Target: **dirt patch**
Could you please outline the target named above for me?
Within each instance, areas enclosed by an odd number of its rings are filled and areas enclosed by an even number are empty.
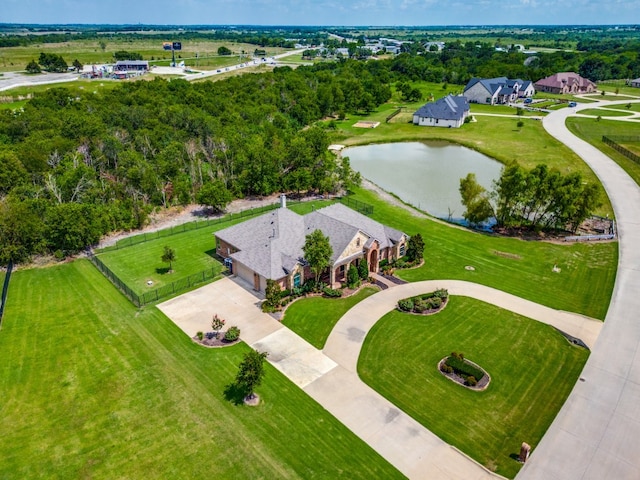
[[[357,121],[353,126],[353,127],[358,128],[375,128],[379,126],[381,122],[369,121]]]
[[[517,260],[521,260],[522,258],[520,255],[511,253],[494,250],[493,253],[498,256],[505,258]]]

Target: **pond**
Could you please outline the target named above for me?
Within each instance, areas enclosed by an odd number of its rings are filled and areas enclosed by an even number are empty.
[[[475,173],[479,184],[491,191],[493,181],[499,179],[503,164],[471,149],[446,142],[402,142],[400,143],[378,144],[346,148],[342,152],[342,156],[348,156],[353,169],[361,173],[363,177],[373,182],[385,190],[394,194],[402,200],[436,217],[455,222],[464,223],[462,216],[465,209],[461,203],[459,188],[460,179],[471,173]]]

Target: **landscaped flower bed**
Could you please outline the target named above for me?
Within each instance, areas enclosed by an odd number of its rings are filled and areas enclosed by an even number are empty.
[[[420,314],[430,314],[441,310],[446,305],[448,298],[448,291],[445,289],[439,289],[435,291],[399,300],[397,306],[400,311],[417,313]]]
[[[476,390],[484,390],[488,385],[490,381],[489,375],[480,367],[476,364],[464,358],[462,353],[453,352],[449,355],[439,362],[438,368],[441,373],[457,383]]]

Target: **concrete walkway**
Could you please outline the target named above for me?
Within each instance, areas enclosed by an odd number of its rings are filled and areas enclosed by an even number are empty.
[[[574,151],[591,167],[606,189],[615,211],[619,236],[619,255],[618,270],[612,299],[601,334],[586,364],[581,376],[586,381],[577,383],[565,404],[527,463],[516,478],[524,480],[561,480],[640,479],[640,457],[637,446],[640,433],[640,296],[640,188],[618,165],[596,148],[572,135],[565,126],[565,120],[573,111],[563,109],[547,116],[543,122],[547,131]],[[612,102],[606,101],[580,106],[574,110],[625,103],[629,100]]]

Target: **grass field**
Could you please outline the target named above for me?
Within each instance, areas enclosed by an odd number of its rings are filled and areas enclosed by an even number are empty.
[[[631,103],[627,104],[623,104],[611,105],[607,106],[607,109],[614,109],[618,110],[636,112],[640,112],[640,103]],[[628,107],[626,106],[629,105]]]
[[[7,310],[0,335],[0,394],[4,400],[0,415],[0,478],[128,478],[132,479],[191,478],[239,479],[244,478],[400,478],[399,473],[279,372],[267,364],[264,384],[256,390],[264,402],[257,408],[246,407],[225,399],[225,386],[232,382],[242,355],[249,350],[245,343],[222,349],[207,349],[196,345],[154,307],[137,310],[87,262],[83,260],[50,268],[19,271],[14,274]]]
[[[249,218],[239,216],[230,221],[216,224],[206,227],[148,241],[131,246],[98,254],[100,259],[126,284],[139,295],[208,269],[213,269],[220,273],[223,269],[222,265],[215,255],[215,245],[214,232],[236,224]],[[307,213],[314,208],[320,208],[327,205],[328,201],[312,201],[296,204],[290,203],[289,208],[299,213]],[[172,265],[173,272],[168,274],[168,264],[162,262],[161,258],[165,245],[175,250],[176,258]],[[152,284],[148,285],[149,280]]]
[[[637,125],[633,123],[602,119],[600,122],[594,119],[570,117],[566,120],[566,125],[573,134],[578,136],[593,145],[615,161],[631,176],[638,185],[640,185],[640,164],[634,162],[621,154],[602,142],[602,136],[640,136],[640,130]]]
[[[358,372],[365,382],[445,441],[455,446],[491,470],[512,479],[522,465],[515,460],[523,440],[535,448],[573,387],[588,357],[588,351],[571,345],[553,328],[469,298],[451,296],[449,305],[439,314],[428,316],[417,316],[394,311],[383,317],[367,335],[358,364]],[[437,370],[438,362],[453,351],[465,353],[465,357],[481,366],[491,376],[491,383],[484,392],[471,391],[443,377]]]
[[[631,116],[630,112],[618,110],[613,110],[608,108],[602,109],[604,108],[594,108],[592,109],[587,109],[579,111],[579,114],[586,115],[606,117],[620,117]]]
[[[510,107],[506,105],[490,105],[478,104],[472,103],[474,104],[470,104],[470,114],[473,115],[477,113],[485,113],[505,115],[517,115],[518,111],[516,107]],[[544,116],[547,114],[544,112],[530,111],[522,108],[521,112],[521,116],[525,117],[528,116]]]
[[[287,307],[282,323],[303,338],[317,349],[323,348],[330,333],[337,322],[349,309],[367,297],[380,290],[376,287],[365,287],[356,294],[346,298],[335,299],[316,297],[300,299]]]
[[[404,210],[385,203],[375,193],[359,188],[353,197],[374,206],[373,219],[410,234],[421,233],[425,242],[424,265],[416,269],[396,271],[398,276],[409,281],[433,279],[455,279],[466,280],[490,286],[553,308],[581,313],[599,319],[604,319],[610,300],[617,267],[617,243],[567,243],[557,244],[500,237],[477,233],[443,224],[429,219],[421,219]],[[561,273],[553,273],[552,269],[555,264],[561,269]],[[464,269],[469,264],[476,269],[472,271]]]
[[[150,39],[141,39],[133,40],[115,37],[109,38],[90,40],[78,40],[70,42],[43,44],[35,44],[23,47],[8,47],[0,49],[0,72],[23,70],[30,60],[37,60],[41,52],[50,53],[61,55],[70,66],[76,58],[83,64],[97,64],[113,62],[113,53],[122,50],[141,54],[145,60],[154,61],[170,61],[173,53],[162,49],[162,40]],[[210,41],[199,39],[195,40],[182,40],[182,50],[175,52],[177,61],[184,61],[187,66],[212,67],[228,65],[229,57],[221,57],[217,55],[218,48],[224,45],[232,51],[235,57],[234,63],[238,63],[238,56],[243,51],[247,54],[253,54],[256,45],[226,41]],[[283,52],[287,49],[266,47],[268,57]],[[104,52],[99,44],[101,40],[106,44]],[[172,41],[171,34],[167,33],[167,41]]]

